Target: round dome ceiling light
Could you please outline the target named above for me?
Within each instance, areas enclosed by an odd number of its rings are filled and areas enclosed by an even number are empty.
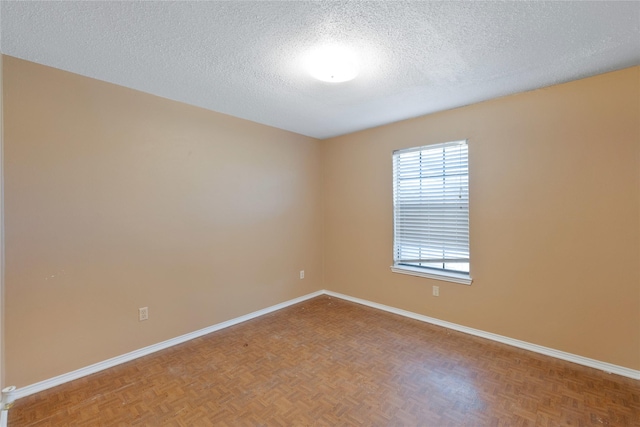
[[[308,71],[314,78],[326,82],[337,83],[349,81],[355,78],[358,74],[358,68],[353,58],[353,54],[346,48],[338,46],[322,46],[310,52],[306,62]]]

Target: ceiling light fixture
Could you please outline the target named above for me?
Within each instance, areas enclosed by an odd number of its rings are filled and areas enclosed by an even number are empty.
[[[306,61],[306,67],[309,73],[317,79],[326,82],[337,83],[349,81],[355,78],[358,74],[358,68],[352,52],[345,47],[333,45],[325,45],[312,50],[309,54]]]

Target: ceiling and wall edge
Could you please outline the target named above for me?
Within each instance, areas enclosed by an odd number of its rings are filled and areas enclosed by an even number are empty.
[[[251,319],[322,294],[333,296],[425,322],[449,328],[455,330],[550,356],[635,379],[640,379],[640,371],[616,365],[545,347],[463,326],[373,302],[325,290],[321,290],[296,299],[287,301],[222,323],[151,346],[102,362],[47,380],[18,389],[17,394],[22,397],[63,383],[136,358],[211,332]],[[106,363],[114,363],[111,365],[102,365]]]

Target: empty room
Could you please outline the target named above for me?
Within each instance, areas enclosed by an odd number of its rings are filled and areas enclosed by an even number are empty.
[[[0,426],[640,426],[640,2],[266,1],[4,1],[0,1],[1,235]]]

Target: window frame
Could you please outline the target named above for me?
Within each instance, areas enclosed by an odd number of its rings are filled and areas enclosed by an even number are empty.
[[[469,169],[468,146],[468,140],[464,140],[452,141],[444,143],[429,144],[415,147],[411,147],[404,149],[394,150],[392,154],[392,163],[393,197],[392,201],[393,205],[393,265],[390,267],[392,272],[433,279],[469,285],[473,282],[471,275],[471,265],[469,262],[469,272],[449,270],[442,268],[415,265],[399,262],[397,259],[397,246],[396,241],[397,225],[396,220],[397,210],[396,206],[397,194],[397,188],[396,156],[401,154],[432,149],[443,148],[456,144],[463,144],[467,145],[467,157],[466,161],[467,183],[467,191],[469,187]],[[467,252],[470,253],[470,247],[469,236],[467,233]],[[469,219],[469,209],[468,198],[469,194],[467,193],[467,222]]]

